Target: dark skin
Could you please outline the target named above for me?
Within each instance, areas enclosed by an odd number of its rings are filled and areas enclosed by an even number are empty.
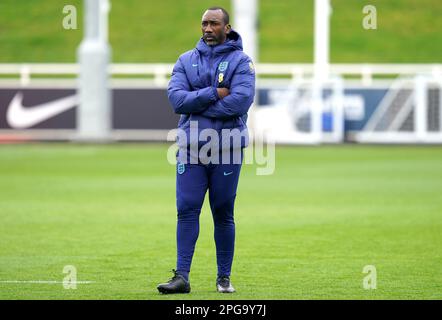
[[[201,24],[201,28],[204,42],[209,46],[215,46],[224,43],[226,40],[231,28],[230,24],[225,24],[223,17],[223,12],[220,10],[207,10],[203,15]],[[221,99],[229,95],[230,91],[226,88],[217,88],[218,95]]]

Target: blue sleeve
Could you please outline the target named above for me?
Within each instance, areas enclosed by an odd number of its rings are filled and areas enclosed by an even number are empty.
[[[208,87],[201,89],[192,91],[192,90],[180,58],[178,60],[174,67],[168,87],[168,98],[176,114],[186,114],[197,113],[203,111],[211,104],[217,101],[219,98],[215,87]]]
[[[234,74],[232,77],[229,90],[230,90],[230,94],[214,103],[200,114],[204,116],[214,118],[221,118],[219,119],[241,116],[247,113],[254,99],[255,91],[255,73],[253,64],[250,58],[247,58],[242,60],[236,69]]]

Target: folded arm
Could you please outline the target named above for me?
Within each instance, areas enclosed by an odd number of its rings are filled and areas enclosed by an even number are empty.
[[[253,101],[255,92],[255,74],[252,63],[250,59],[244,59],[237,68],[232,78],[228,95],[221,99],[220,99],[213,103],[200,114],[207,117],[224,119],[241,116],[247,113]]]
[[[174,67],[168,87],[168,98],[176,114],[185,114],[198,113],[205,110],[210,105],[219,99],[216,88],[212,87],[208,87],[201,89],[192,91],[180,58],[178,60]]]

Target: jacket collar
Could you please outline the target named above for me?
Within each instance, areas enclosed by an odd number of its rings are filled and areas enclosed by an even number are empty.
[[[209,54],[219,55],[224,54],[228,52],[238,50],[242,51],[243,49],[242,41],[241,37],[237,32],[232,29],[228,35],[226,40],[224,43],[214,46],[208,46],[204,41],[202,36],[196,46],[196,49],[203,55],[211,55]]]

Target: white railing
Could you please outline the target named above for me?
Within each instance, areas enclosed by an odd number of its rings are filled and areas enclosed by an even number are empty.
[[[413,76],[419,74],[424,74],[429,75],[436,79],[442,79],[442,64],[330,64],[330,72],[335,75],[356,77],[360,78],[363,85],[371,85],[374,77],[379,76],[393,75],[400,76]],[[78,64],[72,63],[36,63],[4,64],[0,63],[0,79],[6,75],[15,75],[19,77],[22,83],[29,83],[33,75],[37,76],[46,75],[77,75],[79,70]],[[145,76],[150,79],[153,79],[156,84],[162,85],[167,82],[174,64],[160,63],[114,63],[109,66],[109,71],[112,76]],[[313,73],[313,64],[259,63],[255,66],[258,77],[275,76],[298,78],[310,77]]]
[[[343,123],[345,103],[344,88],[348,85],[346,76],[358,81],[357,87],[377,85],[386,76],[390,76],[389,83],[380,83],[381,88],[393,91],[386,95],[377,112],[372,115],[373,118],[364,129],[352,134],[351,141],[374,143],[442,143],[442,116],[439,116],[439,123],[438,130],[431,130],[427,129],[428,107],[430,101],[433,109],[442,115],[442,64],[330,64],[330,73],[334,79],[339,79],[339,84],[336,88],[336,105],[333,114],[333,128],[339,129],[330,141],[322,132],[319,140],[312,135],[312,137],[323,142],[335,142],[343,140],[343,128],[338,126]],[[0,87],[12,82],[13,88],[17,88],[17,80],[23,87],[35,82],[40,86],[43,80],[48,80],[52,87],[65,77],[72,88],[72,82],[79,72],[79,64],[71,63],[56,63],[44,64],[36,63],[0,64]],[[300,107],[299,101],[293,101],[289,97],[303,88],[302,84],[311,84],[314,68],[313,64],[278,64],[259,63],[255,66],[258,78],[263,81],[270,81],[271,85],[281,78],[288,82],[281,87],[289,92],[287,96],[279,101],[295,107]],[[167,83],[174,64],[157,63],[153,64],[143,64],[117,63],[109,65],[109,72],[113,79],[120,79],[125,80],[134,78],[144,86],[145,80],[156,86],[164,87]],[[401,85],[414,92],[399,111],[395,111],[395,119],[383,130],[376,130],[376,123],[382,120],[382,115],[393,101],[394,90],[401,89]],[[283,120],[291,115],[283,110],[278,115],[279,108],[275,107],[271,109],[256,110],[250,114],[252,121],[255,115],[255,128],[259,127],[280,128],[282,121],[275,124],[269,124],[270,118],[280,116]],[[163,139],[165,135],[154,130],[140,131],[134,130],[129,133],[126,129],[113,138],[120,139],[124,137],[132,139],[136,138]],[[414,111],[413,131],[404,131],[398,130],[412,110]],[[299,141],[307,141],[305,135],[301,136],[295,131],[292,138],[286,132],[282,132],[285,144],[289,140],[295,143]],[[433,100],[429,99],[429,87],[439,89],[439,98]],[[321,116],[322,103],[315,112]],[[45,136],[31,135],[36,139],[46,139]],[[59,131],[48,131],[54,138]],[[264,125],[259,125],[259,119],[264,119]],[[29,130],[22,133],[29,135]],[[37,130],[39,135],[44,131]],[[19,131],[15,130],[14,135]]]

